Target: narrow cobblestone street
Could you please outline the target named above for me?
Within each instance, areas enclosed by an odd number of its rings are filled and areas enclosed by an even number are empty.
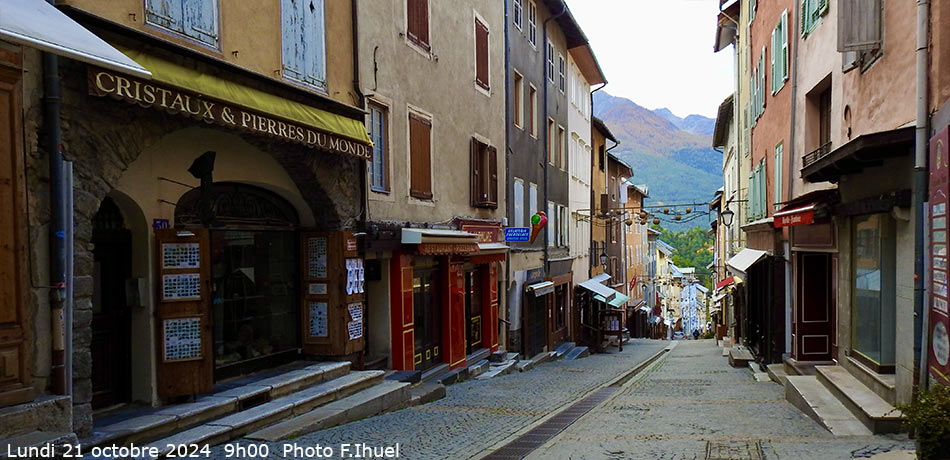
[[[469,381],[447,387],[447,397],[429,404],[401,410],[303,436],[289,441],[299,446],[338,446],[342,443],[362,443],[372,446],[390,446],[399,443],[401,458],[412,460],[437,459],[465,459],[477,455],[527,426],[618,377],[664,348],[668,342],[656,340],[632,340],[618,353],[614,347],[609,354],[595,354],[583,359],[548,362],[522,373],[515,373],[491,379]],[[269,458],[294,458],[281,455],[284,443],[272,443]],[[213,449],[213,458],[225,458],[224,445]]]
[[[678,459],[807,459],[811,460],[865,458],[889,451],[913,448],[913,443],[904,436],[835,437],[786,401],[783,387],[773,382],[756,382],[747,368],[730,368],[714,340],[677,341],[673,350],[627,383],[617,395],[594,409],[529,456],[529,460],[569,459],[573,460]]]

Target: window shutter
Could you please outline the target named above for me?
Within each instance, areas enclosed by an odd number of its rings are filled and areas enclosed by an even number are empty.
[[[809,29],[807,25],[810,17],[808,5],[809,5],[809,0],[801,0],[801,5],[800,12],[801,10],[800,23],[800,33],[802,37],[806,36]]]
[[[775,154],[775,164],[773,168],[775,172],[773,196],[773,202],[777,203],[781,202],[782,190],[783,170],[782,166],[783,160],[783,146],[781,143],[777,148]]]
[[[871,50],[880,48],[881,34],[881,0],[840,0],[838,16],[838,45],[837,49],[839,52],[850,51]]]
[[[407,34],[410,40],[428,50],[429,46],[428,13],[428,0],[407,0]]]
[[[302,12],[303,0],[281,0],[282,39],[282,64],[284,76],[303,81],[305,77],[304,55],[306,55],[305,28]]]
[[[480,143],[474,138],[472,138],[470,144],[471,181],[471,200],[472,206],[477,207],[483,203],[482,196],[482,164],[480,152]]]
[[[828,0],[812,0],[817,2],[816,12],[817,16],[822,16],[826,14],[828,10],[828,6],[829,6]]]
[[[325,17],[324,0],[306,0],[303,10],[306,49],[305,58],[305,67],[306,71],[305,82],[325,89],[326,76],[325,53]]]
[[[184,32],[183,25],[183,11],[181,1],[163,0],[146,0],[145,9],[147,22],[161,26],[179,32]]]
[[[209,45],[217,47],[219,37],[218,32],[216,8],[216,0],[182,0],[182,7],[183,17],[182,32],[186,35]]]
[[[488,169],[485,174],[488,174],[488,196],[489,204],[493,207],[498,207],[498,173],[497,150],[496,146],[488,146]]]
[[[430,148],[431,122],[415,114],[410,114],[409,120],[410,130],[410,166],[411,172],[410,183],[410,195],[416,198],[429,199],[433,197],[431,186],[431,153]]]
[[[782,51],[782,57],[781,62],[783,82],[788,80],[789,76],[789,60],[788,29],[788,13],[786,9],[783,13],[781,21],[780,48]]]
[[[475,21],[475,37],[476,59],[476,83],[485,89],[489,89],[489,58],[488,54],[489,36],[488,28],[477,19]]]

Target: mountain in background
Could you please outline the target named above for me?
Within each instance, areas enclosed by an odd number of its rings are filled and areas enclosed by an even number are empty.
[[[599,91],[594,94],[594,114],[605,123],[621,144],[611,151],[633,168],[634,174],[632,183],[649,185],[648,205],[699,203],[708,203],[715,191],[722,187],[722,154],[711,148],[712,130],[716,120],[696,115],[679,118],[666,109],[651,111],[626,98],[612,96],[604,91]],[[698,214],[688,222],[680,223],[662,222],[663,227],[673,230],[683,230],[694,227],[708,228],[710,217]],[[708,212],[708,206],[691,206],[699,212]]]

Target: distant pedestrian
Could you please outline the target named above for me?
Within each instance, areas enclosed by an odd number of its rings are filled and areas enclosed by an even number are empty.
[[[698,340],[699,336],[699,332],[698,329],[694,329],[693,333],[692,333],[694,340]]]

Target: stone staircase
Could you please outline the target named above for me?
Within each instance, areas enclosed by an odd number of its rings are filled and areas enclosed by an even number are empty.
[[[349,362],[325,362],[305,365],[264,378],[239,380],[229,385],[219,386],[215,393],[197,398],[194,402],[163,407],[128,417],[106,417],[95,426],[92,437],[79,441],[85,453],[95,446],[126,446],[132,444],[158,448],[161,457],[168,454],[167,445],[196,444],[215,445],[242,437],[258,440],[277,440],[326,428],[406,406],[410,398],[410,383],[384,380],[385,372],[380,370],[351,371]]]
[[[71,432],[71,399],[67,396],[43,396],[29,403],[7,407],[0,410],[0,456],[6,456],[8,452],[16,455],[20,452],[33,452],[34,457],[58,458],[69,453],[64,446],[69,445],[74,446],[78,443],[75,434]],[[48,450],[30,451],[32,449],[46,449]]]
[[[892,405],[866,386],[842,366],[832,365],[819,365],[813,367],[815,375],[787,375],[786,398],[804,412],[834,434],[840,436],[892,433],[900,431],[903,414]]]

